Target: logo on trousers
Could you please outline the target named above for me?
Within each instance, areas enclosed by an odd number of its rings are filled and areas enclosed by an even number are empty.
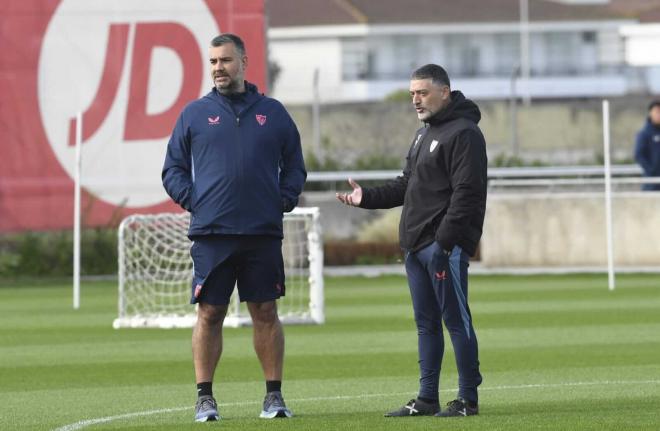
[[[442,280],[440,281],[446,280],[447,276],[446,275],[446,271],[443,270],[442,272],[436,272],[435,274],[435,278],[438,280]]]

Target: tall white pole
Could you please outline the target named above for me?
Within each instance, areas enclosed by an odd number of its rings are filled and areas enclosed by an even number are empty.
[[[73,248],[73,309],[79,309],[80,305],[80,252],[81,222],[81,156],[82,134],[82,113],[79,111],[76,118],[76,135],[75,158],[74,201],[74,216],[73,225],[74,229]]]
[[[609,290],[615,290],[615,283],[613,249],[613,233],[612,210],[611,166],[610,153],[610,120],[609,101],[604,99],[602,104],[603,120],[603,132],[604,154],[605,190],[605,204],[606,226],[607,249],[608,271],[608,286]]]
[[[316,207],[313,214],[313,227],[308,234],[308,246],[310,263],[310,279],[311,289],[310,294],[311,316],[314,321],[319,324],[323,324],[325,320],[324,287],[323,268],[324,257],[323,256],[323,240],[320,221],[320,211]]]
[[[313,135],[312,144],[315,156],[318,162],[322,164],[324,160],[323,148],[321,143],[320,120],[320,102],[319,75],[320,73],[319,68],[315,68],[313,76],[313,91],[312,114],[312,121]]]

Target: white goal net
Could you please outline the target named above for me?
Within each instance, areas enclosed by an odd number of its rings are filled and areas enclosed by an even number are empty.
[[[163,213],[152,215],[131,215],[121,222],[118,233],[119,261],[119,317],[113,321],[113,328],[140,327],[156,327],[161,328],[192,327],[196,321],[195,307],[190,305],[192,270],[190,251],[191,242],[187,237],[189,213]],[[325,319],[324,312],[323,273],[323,247],[318,208],[296,208],[293,212],[284,214],[284,238],[282,243],[286,280],[286,295],[278,300],[279,318],[285,323],[323,323]],[[235,289],[224,326],[238,326],[250,324],[250,317],[244,305],[240,304]]]

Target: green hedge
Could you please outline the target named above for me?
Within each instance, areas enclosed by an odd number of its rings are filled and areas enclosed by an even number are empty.
[[[398,243],[384,242],[366,242],[338,241],[326,241],[324,244],[324,265],[331,266],[354,265],[387,264],[391,264],[402,263],[403,255]]]
[[[71,231],[59,231],[57,232],[32,232],[0,236],[0,278],[39,277],[72,277],[73,255],[73,236]],[[325,265],[381,264],[401,262],[401,251],[397,243],[373,242],[360,243],[348,241],[328,241],[325,245]],[[81,245],[81,275],[117,275],[117,229],[99,228],[83,230]]]
[[[31,232],[16,234],[7,234],[0,236],[0,277],[45,276],[71,276],[73,272],[73,235],[71,231],[59,231],[55,232]],[[82,231],[81,240],[81,275],[105,275],[117,273],[117,229],[99,228],[97,229],[86,229]]]

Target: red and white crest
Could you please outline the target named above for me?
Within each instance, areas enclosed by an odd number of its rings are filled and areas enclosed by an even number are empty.
[[[263,126],[266,123],[267,119],[266,115],[256,114],[256,119],[259,124],[259,125]]]

